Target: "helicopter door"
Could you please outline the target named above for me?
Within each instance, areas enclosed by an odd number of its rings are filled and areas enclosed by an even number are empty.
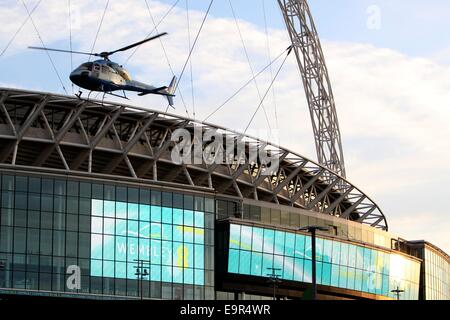
[[[100,72],[100,65],[98,64],[94,64],[93,72],[93,76],[99,78]]]

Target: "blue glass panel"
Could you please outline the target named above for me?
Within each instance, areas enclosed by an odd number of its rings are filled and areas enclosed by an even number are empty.
[[[274,250],[275,254],[279,255],[283,255],[284,253],[285,234],[285,232],[279,231],[275,231],[275,248]]]
[[[151,245],[151,263],[156,264],[161,264],[161,241],[159,240],[153,240],[152,238],[151,242],[150,247]]]
[[[348,268],[347,273],[347,288],[351,290],[354,290],[355,288],[355,283],[356,269],[352,268]]]
[[[183,211],[182,209],[174,208],[173,211],[173,224],[182,225],[183,225]]]
[[[168,241],[162,241],[161,246],[161,263],[164,265],[171,266],[172,264],[172,242]]]
[[[322,275],[323,263],[321,262],[316,262],[316,279],[317,283],[322,283]]]
[[[103,206],[104,204],[103,212],[105,217],[115,217],[115,202],[113,201],[109,201],[105,200]]]
[[[204,233],[205,235],[204,229],[198,228],[194,228],[194,242],[200,244],[204,244]]]
[[[283,279],[289,280],[293,280],[294,268],[294,259],[295,258],[286,256],[287,257],[284,257]]]
[[[189,226],[193,226],[194,224],[194,212],[190,210],[184,210],[184,225]]]
[[[161,224],[159,223],[152,222],[150,228],[150,237],[153,239],[161,239],[162,237]]]
[[[273,267],[273,255],[271,254],[263,254],[263,261],[262,274],[272,273],[271,267],[272,269]]]
[[[303,280],[303,273],[304,259],[296,258],[294,260],[294,280],[297,281],[302,282]]]
[[[162,209],[161,218],[162,222],[165,223],[172,224],[172,208],[163,207]]]
[[[126,220],[116,219],[116,223],[115,221],[116,227],[116,235],[126,236],[127,234],[127,222]]]
[[[112,260],[114,260],[114,256],[115,250],[114,251],[115,242],[114,244],[115,237],[110,235],[104,235],[103,238],[103,246],[105,249],[103,253],[103,259]]]
[[[263,229],[254,227],[253,229],[252,240],[252,251],[258,252],[262,252],[263,244]]]
[[[193,227],[189,227],[185,226],[184,228],[183,226],[184,242],[193,243],[194,241],[194,229]]]
[[[184,248],[183,243],[175,242],[173,242],[173,252],[172,250],[173,256],[173,265],[178,267],[182,267],[185,265],[184,258]]]
[[[233,249],[229,249],[228,266],[228,272],[233,273],[239,273],[239,250]]]
[[[137,237],[139,236],[138,221],[134,221],[128,220],[127,225],[127,235],[130,237]]]
[[[91,229],[92,233],[96,233],[101,234],[103,233],[103,218],[99,217],[92,217],[91,220]]]
[[[103,218],[104,228],[104,234],[114,235],[115,233],[115,219],[109,218],[105,218],[104,220]]]
[[[91,258],[94,259],[102,259],[103,240],[103,236],[102,235],[98,235],[94,234],[91,237]]]
[[[125,219],[127,218],[127,203],[123,202],[116,202],[116,218],[120,218]]]
[[[364,248],[364,257],[363,268],[365,271],[370,270],[371,252],[372,251],[368,248]]]
[[[287,256],[292,257],[294,257],[295,243],[295,234],[291,233],[286,233],[285,242],[285,250],[284,254]]]
[[[92,215],[99,216],[103,216],[103,200],[92,199],[91,205]]]
[[[205,246],[196,244],[194,247],[194,267],[198,269],[203,269],[204,267],[204,247]]]
[[[185,243],[184,245],[185,249],[185,255],[184,259],[186,264],[184,267],[185,268],[193,268],[194,266],[194,245],[189,243]]]
[[[161,270],[162,272],[162,276],[161,280],[164,282],[172,282],[172,266],[162,266]]]
[[[239,265],[239,273],[242,274],[246,275],[250,275],[250,270],[251,254],[249,251],[241,250],[240,254]]]
[[[103,277],[114,277],[114,265],[115,265],[114,261],[103,261]]]
[[[150,270],[150,279],[153,281],[161,281],[161,266],[159,265],[153,265],[152,263]]]
[[[323,263],[322,272],[322,284],[325,285],[330,285],[331,283],[331,264],[327,263]]]
[[[253,252],[252,254],[251,261],[251,275],[258,276],[265,276],[265,274],[262,274],[262,253],[257,252]]]
[[[195,211],[194,214],[194,224],[196,227],[203,228],[204,226],[204,214],[203,212]]]
[[[354,245],[349,245],[348,258],[348,266],[355,268],[356,266],[356,255],[357,247]]]
[[[91,260],[91,264],[90,269],[91,276],[102,276],[102,267],[103,265],[101,260]]]
[[[230,227],[230,249],[233,248],[239,249],[240,247],[240,226],[238,225],[231,224]]]
[[[247,226],[243,226],[242,225],[241,230],[240,247],[241,249],[250,251],[251,250],[252,242],[252,227]]]
[[[173,240],[176,241],[182,242],[183,240],[183,228],[184,227],[175,225],[172,230],[173,230]]]
[[[127,240],[127,261],[129,261],[130,262],[139,258],[138,255],[138,239],[136,238],[132,238],[128,237]]]
[[[277,274],[281,277],[283,272],[283,264],[284,260],[283,256],[278,255],[274,255],[273,264],[274,266],[272,267],[276,269],[275,272]],[[267,273],[271,274],[274,270],[266,270]]]
[[[162,224],[162,239],[165,240],[172,240],[172,225],[166,224]]]
[[[362,274],[363,278],[362,279],[362,291],[367,292],[369,292],[370,274],[371,273],[367,271],[363,271]]]
[[[308,259],[312,259],[312,247],[311,238],[310,236],[306,236],[305,239],[305,258]]]
[[[274,230],[264,229],[264,237],[263,252],[266,253],[271,253],[271,255],[274,251]]]
[[[178,267],[173,267],[173,282],[176,283],[183,283],[183,269]]]
[[[161,222],[161,207],[157,206],[151,206],[151,221],[154,222]]]
[[[194,284],[194,269],[189,268],[185,268],[187,269],[184,269],[184,274],[183,283],[188,284]]]
[[[150,220],[150,207],[149,205],[145,205],[141,204],[140,206],[139,204],[139,218],[142,222],[143,221],[149,222]]]
[[[151,232],[150,227],[150,223],[146,221],[140,221],[139,224],[139,229],[138,236],[142,238],[150,238]]]
[[[336,241],[333,241],[332,250],[332,264],[334,264],[338,265],[340,261],[340,242]]]
[[[316,260],[318,261],[322,261],[323,259],[323,252],[324,240],[320,238],[316,238]]]
[[[363,271],[357,269],[355,273],[355,282],[354,286],[355,290],[362,291],[363,273]]]
[[[127,251],[127,238],[125,237],[116,236],[115,238],[116,242],[116,260],[121,261],[126,261]]]
[[[347,266],[348,264],[348,244],[344,243],[341,243],[341,247],[340,252],[341,252],[340,256],[340,260],[339,264],[343,266]]]
[[[364,248],[359,246],[357,246],[356,257],[356,268],[362,270],[364,267]]]
[[[332,259],[332,241],[330,240],[324,239],[323,244],[323,255],[322,253],[323,261],[326,262],[331,263]]]
[[[127,265],[127,273],[126,278],[131,279],[137,279],[136,270],[136,262],[128,262]]]
[[[138,204],[134,203],[128,203],[128,219],[138,220],[139,212],[139,208]]]
[[[116,261],[115,264],[115,274],[116,278],[126,278],[126,263],[124,262],[120,262]]]
[[[204,270],[202,269],[195,269],[194,272],[194,284],[197,285],[204,285]]]
[[[306,282],[311,283],[312,281],[312,261],[310,260],[304,260],[304,277],[303,281]]]
[[[295,239],[295,257],[298,258],[304,258],[305,256],[305,236],[303,235],[296,234]]]
[[[339,266],[334,264],[332,265],[331,276],[331,286],[338,287],[339,287]]]

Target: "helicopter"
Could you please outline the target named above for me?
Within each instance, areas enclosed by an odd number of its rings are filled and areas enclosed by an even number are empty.
[[[170,106],[173,107],[173,99],[176,87],[176,77],[174,76],[168,86],[155,87],[138,81],[133,80],[127,70],[120,65],[110,60],[109,57],[115,53],[125,51],[168,34],[165,32],[154,36],[132,44],[113,51],[107,51],[99,53],[91,53],[76,51],[29,46],[28,49],[33,49],[94,56],[103,58],[92,62],[87,62],[82,64],[70,73],[70,80],[79,87],[90,90],[89,96],[94,91],[103,92],[103,98],[107,94],[127,99],[125,91],[131,91],[138,92],[139,97],[149,94],[161,95],[166,97]],[[113,91],[119,91],[123,91],[123,95],[114,94]],[[81,99],[81,90],[76,96]]]

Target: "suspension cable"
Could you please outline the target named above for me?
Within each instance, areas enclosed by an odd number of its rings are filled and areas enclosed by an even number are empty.
[[[70,60],[71,70],[73,70],[73,62],[72,43],[72,26],[71,7],[71,0],[68,0],[68,6],[69,24],[69,33],[70,51]],[[71,86],[72,90],[72,95],[74,92],[74,85],[72,82]]]
[[[283,51],[274,59],[266,66],[262,69],[253,77],[249,80],[242,86],[231,96],[226,100],[218,107],[205,118],[202,122],[205,122],[217,112],[230,101],[236,96],[246,87],[252,82],[253,82],[254,78],[258,77],[260,75],[269,68],[277,61],[282,57],[285,52],[291,50],[291,45],[290,47]]]
[[[191,57],[191,56],[196,44],[204,25],[211,8],[214,1],[215,0],[211,0],[208,7],[196,36],[188,55],[188,56],[185,62],[177,82],[176,87],[178,87],[179,83],[180,83],[186,67]]]
[[[245,134],[253,121],[258,111],[262,105],[264,100],[272,87],[281,70],[285,63],[292,50],[292,46],[291,46],[288,51],[282,63],[278,69],[275,75],[265,93],[262,100],[259,104],[257,108],[253,114],[250,120],[245,129],[244,134]]]
[[[231,10],[232,14],[234,18],[235,22],[239,35],[243,48],[246,58],[248,64],[252,75],[254,77],[254,81],[255,85],[264,113],[268,126],[270,134],[272,132],[270,123],[263,101],[259,87],[256,80],[254,76],[254,71],[252,66],[250,60],[247,49],[245,45],[245,42],[243,38],[241,30],[238,23],[237,19],[231,0],[228,0]]]
[[[161,38],[159,38],[159,41],[163,50],[164,55],[171,72],[174,77],[175,73],[170,62],[167,52]],[[147,0],[144,0],[150,17],[154,25],[154,30],[151,32],[155,31],[159,34],[158,27],[158,26],[155,22],[154,18],[152,14],[149,6]],[[190,117],[188,109],[181,91],[177,87],[177,89],[186,112],[187,116]],[[170,106],[168,103],[165,113],[166,112],[167,114],[167,111]]]
[[[266,37],[267,54],[269,62],[271,60],[271,56],[270,43],[268,30],[267,17],[267,12],[265,2],[265,0],[262,0],[264,26]],[[276,128],[278,129],[279,127],[277,105],[277,103],[275,91],[275,83],[272,89],[272,95],[274,106],[274,111]],[[273,78],[273,69],[271,65],[270,68],[270,77]]]
[[[192,106],[193,112],[193,116],[194,120],[196,116],[195,107],[195,98],[194,91],[193,74],[193,70],[192,59],[190,59],[190,72],[191,92]],[[189,5],[189,0],[186,0],[186,10],[187,22],[188,42],[188,48],[192,47],[191,46],[191,39],[190,24]]]
[[[24,1],[25,0],[21,0],[23,5],[26,10],[28,14],[29,19],[31,22],[35,30],[43,48],[46,48],[45,44],[37,28],[36,24],[35,24],[30,12]],[[66,89],[58,71],[54,63],[54,62],[49,53],[48,50],[45,50],[46,53],[58,78],[61,85],[65,93],[68,95],[68,93]]]
[[[34,7],[31,11],[29,16],[26,17],[26,18],[14,34],[0,54],[0,57],[7,51],[10,46],[14,41],[17,36],[26,24],[28,21],[30,17],[39,6],[42,1],[43,0],[39,0],[39,1]]]
[[[109,4],[109,0],[107,0],[102,16],[100,22],[94,41],[92,45],[90,53],[92,54],[98,37],[100,31],[103,23],[104,18],[106,14],[107,9]],[[90,55],[88,61],[90,61],[91,57]]]
[[[150,32],[148,34],[146,38],[148,38],[152,35],[154,31],[157,31],[157,27],[161,24],[170,13],[174,7],[178,4],[180,0],[176,0],[169,9],[160,20],[156,25],[154,22],[154,20],[153,22],[155,25],[154,29]],[[127,63],[134,55],[141,45],[138,45],[127,58],[125,63]],[[153,20],[153,18],[151,19]],[[147,6],[148,8],[148,5]]]

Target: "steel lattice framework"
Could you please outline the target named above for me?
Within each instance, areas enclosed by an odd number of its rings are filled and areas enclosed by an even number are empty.
[[[270,202],[301,208],[359,222],[387,230],[387,221],[378,206],[364,193],[345,179],[326,168],[298,154],[273,144],[220,127],[165,113],[121,104],[81,100],[75,97],[13,89],[0,88],[0,168],[24,168],[28,170],[49,170],[75,176],[86,175],[131,179],[139,183],[162,183],[173,184],[186,189],[197,187],[206,188],[219,194]],[[236,142],[241,141],[246,146],[244,154],[245,161],[220,164],[178,164],[172,161],[170,149],[175,147],[170,135],[178,128],[184,128],[192,132],[196,130],[214,130]],[[249,159],[249,147],[268,150],[279,158],[279,168],[271,175],[264,175],[265,165]]]
[[[341,139],[336,109],[330,81],[318,34],[308,5],[306,0],[278,0],[293,47],[302,78],[306,96],[309,107],[315,140],[318,162],[343,177],[346,177]]]

